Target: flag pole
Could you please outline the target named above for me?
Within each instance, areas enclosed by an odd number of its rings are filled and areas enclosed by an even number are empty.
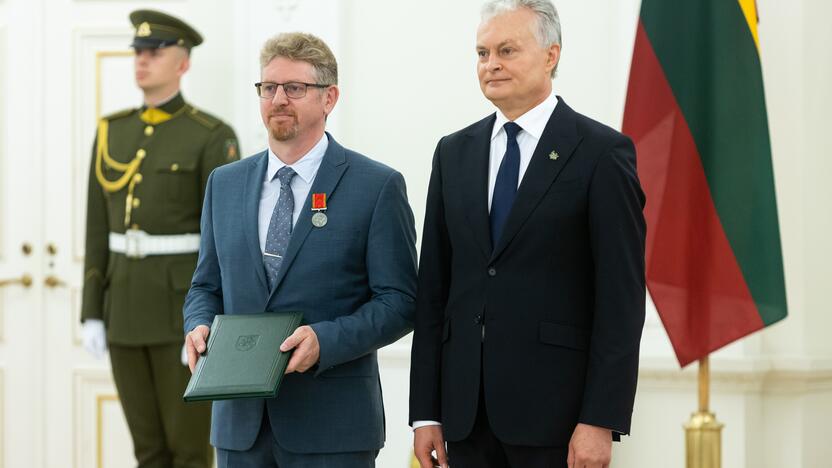
[[[689,422],[684,425],[686,438],[686,468],[721,468],[721,431],[724,425],[716,420],[716,416],[709,411],[709,393],[710,381],[709,354],[699,360],[698,379],[698,390],[699,408],[697,412],[692,413]]]

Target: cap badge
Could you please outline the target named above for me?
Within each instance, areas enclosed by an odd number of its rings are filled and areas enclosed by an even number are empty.
[[[142,22],[138,27],[136,32],[136,36],[139,37],[147,37],[151,35],[150,23],[146,22]]]

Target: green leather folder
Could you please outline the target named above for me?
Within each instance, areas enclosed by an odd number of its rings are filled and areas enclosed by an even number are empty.
[[[206,351],[199,359],[183,396],[186,402],[194,401],[251,398],[271,398],[275,397],[292,352],[281,352],[279,348],[282,342],[300,326],[303,314],[299,312],[267,313],[256,314],[216,315],[212,324]]]

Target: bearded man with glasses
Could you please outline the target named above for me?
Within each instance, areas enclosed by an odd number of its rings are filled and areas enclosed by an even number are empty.
[[[217,449],[218,467],[372,467],[384,440],[384,416],[376,351],[411,331],[416,283],[415,227],[402,174],[338,144],[324,127],[338,100],[337,63],[325,42],[310,34],[292,33],[279,35],[266,43],[261,54],[261,82],[255,83],[263,122],[268,131],[268,150],[213,172],[208,183],[202,217],[202,242],[198,264],[184,308],[186,339],[191,370],[204,350],[214,315],[290,310],[303,310],[305,323],[280,345],[281,350],[293,352],[276,398],[214,401],[211,441]]]

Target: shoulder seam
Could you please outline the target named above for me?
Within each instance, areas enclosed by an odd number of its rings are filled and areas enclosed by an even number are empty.
[[[213,130],[221,124],[220,120],[200,111],[200,110],[190,105],[189,108],[185,113],[191,118],[202,125],[208,128]]]

